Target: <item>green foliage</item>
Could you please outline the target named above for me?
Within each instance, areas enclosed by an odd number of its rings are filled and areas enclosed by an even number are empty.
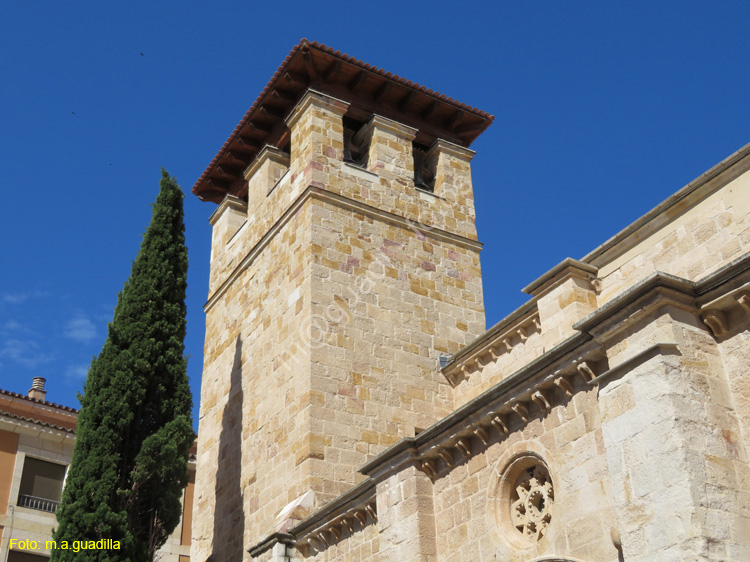
[[[191,419],[191,398],[183,354],[186,323],[187,252],[184,239],[182,192],[174,179],[162,170],[161,190],[153,207],[152,221],[145,234],[129,278],[120,294],[102,351],[92,362],[82,396],[75,449],[58,512],[59,526],[54,535],[56,542],[108,539],[120,541],[121,550],[55,550],[51,562],[144,562],[150,560],[179,522],[181,512],[180,499],[187,480],[187,458],[194,436]]]

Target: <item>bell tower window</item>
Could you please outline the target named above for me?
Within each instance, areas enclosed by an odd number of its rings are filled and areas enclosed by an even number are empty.
[[[363,128],[365,124],[345,116],[343,117],[344,137],[344,162],[363,168],[367,167],[369,152],[369,146],[367,146],[367,140],[363,134],[358,134]]]
[[[434,192],[435,184],[435,173],[434,162],[430,162],[428,158],[428,148],[417,143],[413,143],[414,171],[414,177],[415,187],[421,190],[430,192]]]

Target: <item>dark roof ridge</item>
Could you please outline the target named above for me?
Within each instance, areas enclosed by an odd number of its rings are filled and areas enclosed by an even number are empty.
[[[191,192],[196,195],[200,195],[199,187],[208,180],[211,173],[221,160],[229,148],[239,135],[242,130],[250,121],[268,94],[274,89],[297,52],[303,49],[313,48],[317,50],[339,58],[346,62],[360,67],[388,79],[449,104],[453,105],[462,110],[470,112],[491,123],[495,116],[463,103],[394,74],[364,62],[347,54],[317,42],[302,38],[298,44],[294,46],[263,89],[193,186]]]
[[[78,415],[79,410],[71,407],[62,405],[44,400],[35,399],[25,395],[0,388],[0,394],[23,399],[35,403],[74,413]]]

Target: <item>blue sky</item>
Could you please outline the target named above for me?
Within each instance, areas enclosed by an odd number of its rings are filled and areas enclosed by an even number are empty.
[[[0,163],[3,198],[0,209],[0,388],[26,393],[33,376],[46,376],[49,400],[74,407],[90,361],[103,345],[117,296],[129,274],[158,189],[161,166],[176,177],[186,192],[186,228],[190,259],[186,350],[197,413],[204,332],[203,305],[207,296],[210,229],[207,220],[215,207],[189,194],[190,189],[294,44],[306,36],[495,115],[495,124],[475,142],[474,174],[488,327],[526,300],[520,289],[566,257],[579,258],[722,159],[750,141],[748,53],[750,49],[750,3],[732,2],[377,2],[168,2],[6,1],[0,23]]]

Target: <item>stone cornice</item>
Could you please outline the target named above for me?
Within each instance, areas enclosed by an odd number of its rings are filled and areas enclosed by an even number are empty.
[[[493,426],[505,434],[509,424],[508,416],[519,416],[525,424],[528,418],[528,402],[549,406],[545,394],[546,389],[561,385],[555,380],[564,379],[563,386],[573,388],[566,378],[580,373],[587,380],[595,376],[589,363],[593,364],[599,357],[601,353],[589,334],[580,333],[571,337],[507,377],[500,382],[413,438],[406,438],[387,449],[362,466],[359,471],[377,480],[381,480],[406,465],[416,463],[426,468],[425,464],[440,458],[451,466],[454,448],[463,456],[467,456],[467,445],[464,441],[476,437],[485,442]],[[427,468],[426,472],[434,477],[438,472],[434,469]],[[581,373],[581,365],[586,372]]]
[[[249,180],[267,160],[271,160],[289,167],[290,161],[290,155],[287,153],[275,147],[269,145],[265,145],[256,157],[247,167],[243,173],[244,180]]]
[[[614,259],[625,252],[671,220],[666,214],[678,215],[684,210],[694,205],[721,187],[750,169],[750,144],[747,144],[721,162],[717,164],[668,198],[634,222],[586,255],[581,261],[591,264],[601,265]]]
[[[522,289],[522,292],[533,296],[538,297],[550,290],[566,279],[573,276],[588,279],[595,278],[598,271],[598,267],[571,258],[567,258],[537,279]]]
[[[604,358],[595,334],[603,332],[606,324],[624,326],[622,314],[632,318],[631,309],[636,306],[639,312],[645,313],[668,304],[699,314],[701,306],[695,301],[710,288],[715,291],[721,286],[726,294],[712,299],[703,306],[716,307],[723,303],[742,308],[750,315],[750,279],[740,284],[737,278],[750,269],[750,253],[698,282],[694,282],[660,272],[655,273],[629,289],[574,325],[579,332],[534,360],[415,437],[404,439],[378,455],[360,468],[360,472],[378,481],[409,464],[421,463],[423,470],[433,477],[438,475],[437,459],[442,459],[449,467],[455,462],[454,451],[465,457],[471,454],[469,441],[475,437],[488,443],[490,426],[507,433],[510,416],[520,417],[525,424],[530,416],[528,405],[534,403],[541,411],[552,408],[546,393],[554,385],[570,396],[575,392],[571,377],[581,375],[589,387],[612,376],[623,369],[634,366],[656,355],[674,354],[678,350],[673,342],[658,343],[638,353],[621,364],[597,374],[598,361]],[[460,351],[448,368],[460,368],[460,364],[472,359],[479,347],[487,348],[493,338],[484,335],[468,346],[473,352]],[[502,323],[492,330],[494,338],[512,322]],[[510,317],[516,320],[531,309],[522,307]]]
[[[518,336],[517,340],[524,341],[533,332],[541,332],[536,300],[533,300],[524,304],[455,354],[449,357],[447,363],[441,367],[441,371],[451,384],[456,384],[460,377],[459,373],[466,375],[467,371],[475,366],[482,368],[483,357],[490,356],[492,361],[496,360],[500,354],[512,351],[512,338]]]
[[[247,214],[247,204],[244,200],[232,195],[226,195],[215,211],[209,218],[209,223],[212,227],[218,220],[228,209],[232,209]]]
[[[291,129],[311,105],[328,109],[342,115],[344,114],[349,106],[348,102],[310,88],[309,87],[297,104],[290,112],[285,121],[287,127]]]
[[[275,544],[279,543],[301,547],[307,545],[315,548],[315,543],[326,546],[339,541],[347,531],[350,535],[358,528],[362,528],[377,521],[377,514],[375,502],[375,482],[371,479],[367,479],[313,513],[293,527],[286,533],[276,533],[269,535],[248,550],[251,557],[256,557],[272,548]]]
[[[293,544],[293,538],[291,535],[284,533],[274,533],[265,537],[265,538],[247,550],[252,558],[259,556],[272,548],[277,544]]]
[[[661,355],[680,355],[677,343],[665,342],[667,343],[658,343],[638,353],[619,364],[588,381],[588,385],[597,385],[615,376],[624,371],[634,369],[654,357]]]
[[[330,203],[351,211],[356,212],[413,230],[419,231],[432,238],[447,241],[471,250],[480,251],[482,247],[481,243],[443,230],[435,227],[424,226],[407,218],[310,185],[303,191],[230,273],[209,298],[204,306],[204,311],[208,312],[231,285],[280,231],[295,215],[309,199],[313,198]]]

